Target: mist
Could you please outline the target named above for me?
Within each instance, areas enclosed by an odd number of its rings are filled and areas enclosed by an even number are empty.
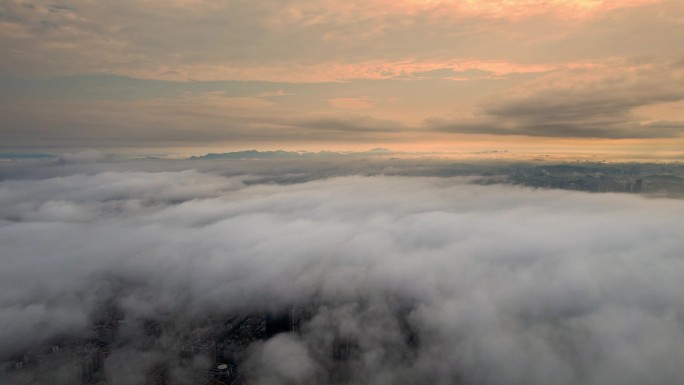
[[[142,384],[151,365],[176,362],[165,332],[154,346],[141,343],[139,327],[149,320],[200,325],[222,315],[251,313],[282,314],[294,308],[310,309],[298,332],[284,332],[249,345],[240,364],[244,383],[255,384],[636,384],[684,383],[684,225],[684,201],[619,194],[601,194],[476,183],[477,177],[422,177],[407,175],[423,169],[421,161],[404,162],[399,170],[357,160],[342,164],[334,161],[240,162],[177,161],[129,162],[101,159],[85,162],[81,159],[37,166],[2,165],[0,195],[0,361],[9,362],[26,350],[34,349],[63,336],[87,333],[99,309],[113,300],[126,316],[118,339],[104,365],[110,384]],[[169,370],[169,383],[186,383],[192,372],[212,364],[213,358],[201,352],[186,367]],[[341,364],[331,364],[324,352],[340,337],[348,344]],[[31,383],[39,379],[11,375],[5,383]]]

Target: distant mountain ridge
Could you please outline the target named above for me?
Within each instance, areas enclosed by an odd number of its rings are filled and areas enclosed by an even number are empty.
[[[394,152],[383,148],[375,148],[367,151],[357,152],[344,152],[322,151],[318,152],[298,151],[284,151],[282,150],[268,151],[248,150],[222,153],[211,153],[201,156],[193,156],[188,159],[192,160],[209,159],[256,159],[309,158],[336,157],[365,156],[371,156],[388,155]]]

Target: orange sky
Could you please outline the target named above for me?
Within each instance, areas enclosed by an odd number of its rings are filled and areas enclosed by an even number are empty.
[[[173,0],[98,2],[70,0],[48,1],[9,0],[0,4],[0,43],[6,53],[0,65],[0,141],[5,149],[109,148],[122,150],[139,148],[246,149],[364,149],[381,146],[404,151],[465,151],[504,150],[531,153],[563,152],[621,154],[677,158],[684,150],[684,44],[684,2],[677,0],[460,0],[375,0],[371,1],[287,0],[276,2]]]

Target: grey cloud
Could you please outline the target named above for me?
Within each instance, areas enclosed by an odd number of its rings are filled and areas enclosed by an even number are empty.
[[[499,99],[492,99],[482,104],[480,116],[475,119],[460,121],[432,118],[425,121],[425,128],[439,131],[474,134],[515,135],[555,137],[598,138],[672,138],[684,135],[684,122],[652,122],[652,118],[638,115],[633,111],[639,107],[684,100],[684,92],[672,85],[681,83],[684,78],[681,71],[670,70],[671,63],[651,62],[646,65],[633,67],[629,65],[608,70],[579,70],[559,71],[520,87],[519,94],[501,95]]]
[[[616,122],[576,122],[568,124],[548,122],[530,123],[522,123],[518,125],[505,125],[496,120],[474,123],[466,123],[435,118],[425,120],[425,129],[454,133],[472,134],[511,135],[542,137],[575,138],[637,139],[672,138],[681,136],[684,132],[684,122],[663,122],[651,124],[639,124],[627,119]],[[536,119],[542,119],[539,115]]]
[[[319,174],[321,165],[298,161],[221,163],[183,162],[61,164],[0,182],[0,261],[0,333],[2,358],[60,334],[87,330],[86,322],[100,304],[115,297],[125,312],[127,325],[167,316],[208,318],[212,314],[254,310],[273,311],[295,305],[312,306],[314,314],[298,334],[282,335],[254,346],[248,366],[256,384],[329,382],[321,351],[337,337],[351,342],[346,379],[351,383],[402,384],[428,383],[443,384],[578,384],[680,383],[684,378],[681,318],[684,314],[682,249],[684,202],[615,194],[596,194],[468,184],[467,179],[345,176],[288,185],[243,183],[257,174]],[[165,362],[164,350],[138,346],[125,327],[122,338],[130,344],[115,348],[106,365],[120,375],[117,383],[136,383],[118,370],[136,356],[141,362]]]
[[[383,119],[377,119],[369,116],[349,115],[343,116],[323,116],[293,121],[293,125],[297,127],[302,127],[311,128],[324,131],[334,131],[358,133],[398,132],[407,130],[406,126],[400,122]]]
[[[0,137],[7,146],[30,146],[140,146],[149,143],[154,146],[222,141],[250,141],[273,140],[293,142],[320,141],[325,140],[356,141],[383,138],[387,138],[394,133],[409,130],[400,122],[353,114],[316,114],[301,112],[284,112],[278,109],[265,111],[226,106],[212,100],[149,100],[144,102],[114,101],[45,101],[36,100],[6,103],[0,109],[4,116]]]

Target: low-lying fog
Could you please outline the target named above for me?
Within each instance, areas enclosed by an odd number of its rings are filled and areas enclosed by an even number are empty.
[[[253,345],[244,370],[248,382],[262,384],[327,383],[327,373],[317,354],[325,319],[332,319],[339,333],[357,345],[348,367],[354,384],[684,384],[684,200],[649,199],[627,194],[598,194],[471,183],[473,178],[394,176],[375,165],[298,162],[179,162],[132,163],[102,160],[93,163],[67,162],[29,166],[3,165],[0,198],[0,362],[59,336],[89,329],[93,313],[105,301],[115,298],[130,324],[136,320],[251,311],[282,312],[291,307],[315,304],[315,313],[299,334],[287,333]],[[116,352],[135,349],[121,345],[105,365],[127,364]],[[150,354],[126,353],[139,367]],[[112,383],[135,383],[135,372]],[[402,164],[415,174],[420,165]]]

